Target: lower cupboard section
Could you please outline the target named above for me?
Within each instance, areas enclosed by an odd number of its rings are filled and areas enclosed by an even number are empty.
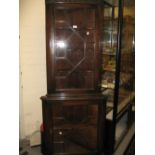
[[[46,153],[43,154],[52,155],[73,155],[100,154],[103,150],[103,136],[105,112],[105,106],[104,102],[100,101],[73,101],[52,103],[43,101],[43,111],[45,131],[45,141]]]

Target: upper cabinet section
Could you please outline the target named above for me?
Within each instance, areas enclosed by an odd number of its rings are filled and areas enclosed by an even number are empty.
[[[46,36],[47,58],[47,66],[48,88],[48,93],[54,93],[61,92],[65,93],[67,92],[71,93],[79,91],[95,92],[99,91],[99,72],[100,62],[98,61],[100,56],[100,48],[99,44],[100,40],[99,35],[99,12],[98,5],[86,4],[77,4],[70,3],[66,4],[49,4],[46,7]]]

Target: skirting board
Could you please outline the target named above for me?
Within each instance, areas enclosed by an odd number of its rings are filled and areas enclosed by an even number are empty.
[[[41,139],[40,132],[35,132],[37,133],[32,134],[30,138],[30,146],[36,146],[41,144]]]

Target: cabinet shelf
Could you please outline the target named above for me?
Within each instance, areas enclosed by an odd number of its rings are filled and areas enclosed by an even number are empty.
[[[107,101],[107,105],[108,107],[112,107],[113,109],[113,102],[111,101]]]
[[[115,72],[115,68],[106,68],[106,66],[103,70],[103,71],[114,72]]]
[[[121,113],[125,112],[127,108],[130,101],[134,99],[135,93],[133,92],[122,101],[118,104],[118,107],[117,112],[118,110],[117,115],[117,121],[119,118],[121,117],[119,117]],[[112,120],[113,110],[109,112],[106,117],[107,119]]]
[[[122,101],[121,102],[118,106],[117,112],[118,110],[117,115],[117,119],[119,119],[122,112],[123,113],[126,109],[127,107],[134,98],[135,97],[135,93],[133,92],[129,95]]]
[[[114,34],[117,34],[117,29],[115,28],[116,29],[110,28],[112,29],[108,28],[103,28],[103,31],[110,32]]]
[[[102,53],[103,55],[116,56],[116,52],[106,52],[106,51]]]
[[[121,75],[120,87],[121,87],[125,84],[126,84],[134,77],[130,74],[126,74],[125,73]],[[105,84],[101,84],[101,88],[110,89],[114,89],[115,88],[115,84],[113,83],[103,83]],[[104,89],[103,92],[105,91]],[[124,76],[126,75],[126,77]]]
[[[112,84],[110,83],[108,84],[102,84],[101,87],[103,88],[110,89],[114,89],[115,85],[116,84]]]

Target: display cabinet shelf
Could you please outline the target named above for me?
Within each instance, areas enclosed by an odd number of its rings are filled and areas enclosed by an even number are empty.
[[[109,57],[107,56],[111,57],[111,56],[115,57],[116,55],[116,50],[111,48],[107,49],[106,48],[102,50],[105,52],[102,52],[102,55],[105,56]]]
[[[134,99],[135,95],[134,97],[134,92],[132,92],[129,96],[124,98],[118,105],[118,109],[117,107],[118,110],[117,115],[117,119],[119,119],[121,114],[126,111],[129,105],[129,103],[132,104],[130,102]],[[107,119],[112,120],[112,117],[113,111],[110,111],[107,115]],[[108,107],[108,102],[107,105]],[[112,103],[110,104],[112,105]],[[110,106],[112,107],[114,106]]]
[[[110,89],[114,89],[115,85],[110,83],[108,84],[102,84],[101,87],[104,88]]]
[[[115,72],[116,71],[115,68],[104,67],[104,69],[102,70],[110,72]]]
[[[114,52],[110,52],[106,51],[101,54],[111,56],[116,56],[116,53]]]

